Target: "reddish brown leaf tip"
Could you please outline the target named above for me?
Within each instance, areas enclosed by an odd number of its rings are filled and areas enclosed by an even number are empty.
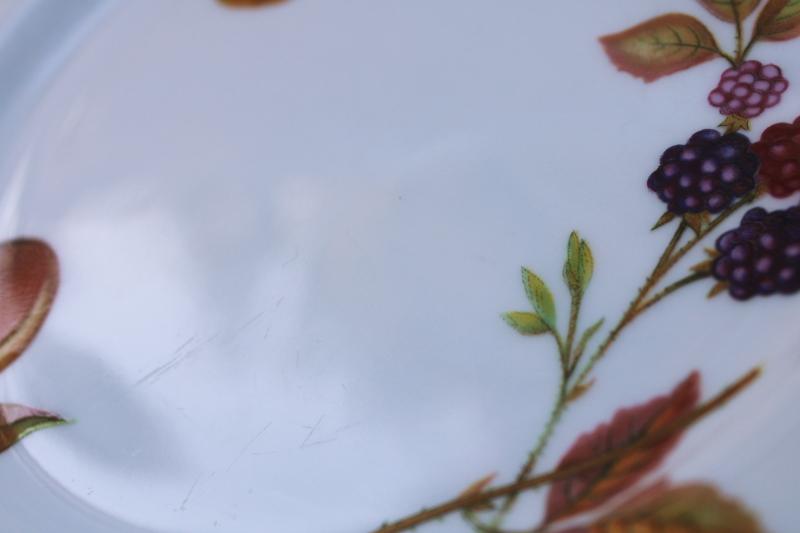
[[[473,496],[478,494],[482,492],[485,488],[489,486],[496,476],[496,473],[492,473],[476,481],[467,487],[458,497],[463,498]]]
[[[720,493],[715,487],[705,484],[690,484],[672,488],[665,484],[661,484],[644,491],[622,505],[615,511],[597,521],[588,531],[640,531],[644,532],[673,531],[684,533],[759,533],[763,531],[754,515],[739,502]]]
[[[654,18],[621,32],[600,37],[600,41],[607,55],[617,68],[649,82],[702,63],[718,56],[718,48],[714,37],[704,24],[692,16],[678,13],[671,13]]]
[[[792,39],[800,36],[800,3],[796,0],[769,0],[760,13],[756,21],[754,32],[757,37],[764,40],[773,41],[780,41]]]
[[[0,244],[0,372],[12,363],[27,347],[33,339],[47,316],[58,288],[59,276],[59,269],[57,257],[49,245],[42,241],[34,239],[17,239]]]
[[[562,469],[627,446],[634,442],[659,432],[693,410],[700,398],[700,374],[694,371],[668,395],[656,397],[643,404],[618,410],[610,422],[601,424],[592,431],[580,436],[559,462],[558,469]],[[629,487],[658,466],[679,440],[682,432],[674,431],[646,448],[634,450],[597,467],[553,483],[548,494],[546,516],[547,523],[594,509]]]
[[[64,419],[54,413],[17,404],[0,404],[0,452],[5,451],[28,435],[38,430],[67,423]]]
[[[761,0],[730,0],[726,1],[714,0],[698,0],[700,4],[716,17],[721,20],[734,24],[737,20],[742,21],[748,17],[755,9]]]

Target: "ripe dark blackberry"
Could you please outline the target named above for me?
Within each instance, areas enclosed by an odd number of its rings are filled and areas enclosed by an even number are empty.
[[[737,115],[749,119],[762,114],[765,109],[775,106],[780,102],[782,93],[786,91],[789,85],[787,80],[783,78],[781,69],[773,64],[763,65],[759,62],[751,60],[745,62],[737,68],[730,68],[722,73],[718,86],[708,95],[708,100],[711,105],[720,109],[720,113],[724,115]]]
[[[760,157],[761,165],[758,174],[758,180],[765,185],[771,195],[780,198],[788,196],[800,189],[800,116],[792,124],[786,123],[780,123],[772,125],[763,132],[760,141],[754,143],[752,149]]]
[[[714,129],[700,130],[691,137],[686,145],[678,145],[668,148],[662,155],[659,166],[648,178],[647,184],[667,205],[669,211],[678,215],[703,212],[717,213],[729,206],[735,199],[749,193],[755,186],[754,176],[759,164],[758,157],[751,151],[749,139],[740,133],[721,134]]]
[[[800,205],[788,209],[769,212],[759,207],[751,209],[744,215],[739,227],[722,234],[715,244],[720,255],[713,262],[712,273],[715,278],[728,283],[729,293],[736,299],[745,300],[755,295],[769,295],[777,292],[787,294],[800,291]]]

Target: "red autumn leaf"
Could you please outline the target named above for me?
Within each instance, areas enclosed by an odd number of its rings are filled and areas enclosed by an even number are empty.
[[[740,503],[724,496],[714,487],[706,484],[690,484],[671,488],[665,483],[661,483],[641,493],[609,514],[592,524],[590,528],[582,529],[586,533],[610,533],[624,531],[648,532],[673,531],[677,533],[759,533],[763,531],[754,515]]]
[[[800,36],[800,0],[769,0],[761,12],[756,21],[754,32],[755,36],[762,40],[775,41],[780,41],[792,39]]]
[[[681,437],[681,432],[676,432],[648,447],[634,450],[597,467],[553,483],[548,494],[545,522],[548,523],[596,508],[635,483],[659,465]],[[693,372],[668,395],[656,397],[643,404],[618,410],[610,422],[601,424],[592,431],[579,437],[557,465],[559,469],[574,465],[627,446],[636,441],[655,434],[692,410],[699,399],[699,373]]]
[[[65,420],[57,415],[46,411],[15,404],[0,404],[0,452],[4,451],[28,435],[38,430],[59,425],[66,424]]]
[[[724,21],[733,23],[744,20],[755,10],[761,0],[698,0],[708,11],[718,18]]]
[[[0,244],[0,372],[13,362],[27,347],[33,339],[47,316],[58,287],[59,270],[57,258],[52,249],[44,242],[32,239],[18,239]]]
[[[649,82],[715,58],[719,53],[718,47],[712,34],[705,25],[694,17],[684,14],[673,13],[657,17],[644,22],[627,30],[599,38],[606,53],[617,68]]]

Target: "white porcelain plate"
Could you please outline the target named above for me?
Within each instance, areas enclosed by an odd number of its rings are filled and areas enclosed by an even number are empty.
[[[238,9],[214,0],[7,0],[0,3],[0,198],[2,333],[17,339],[15,282],[28,276],[14,252],[24,236],[48,243],[59,259],[60,287],[37,336],[1,375],[0,402],[47,410],[71,422],[37,431],[0,454],[0,530],[17,533],[172,532],[365,533],[406,517],[424,533],[475,531],[460,511],[443,515],[442,502],[457,511],[492,500],[496,510],[472,510],[473,520],[492,522],[542,431],[545,437],[532,476],[569,464],[579,469],[551,485],[529,482],[499,530],[556,532],[566,527],[685,527],[689,533],[787,532],[796,528],[800,381],[800,294],[794,292],[800,223],[793,214],[800,167],[800,73],[800,7],[793,1],[591,0],[552,2],[524,0],[287,0]],[[679,240],[629,320],[621,319],[676,230]],[[717,235],[740,224],[756,180],[764,192],[754,203],[778,214],[757,213],[714,252]],[[491,484],[473,488],[469,506],[458,494],[493,472]],[[0,441],[21,435],[5,413]],[[669,208],[676,217],[654,232],[650,229]],[[571,302],[582,304],[574,328],[569,328]],[[715,129],[664,155],[704,128]],[[730,296],[773,291],[742,302]],[[543,431],[554,408],[553,434]],[[736,19],[744,33],[737,52]],[[756,43],[745,51],[755,24]]]

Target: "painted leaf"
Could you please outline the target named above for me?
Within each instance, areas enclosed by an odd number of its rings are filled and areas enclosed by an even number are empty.
[[[548,494],[546,513],[547,523],[594,509],[634,484],[646,474],[656,468],[675,445],[682,435],[679,431],[652,446],[635,450],[609,462],[571,477],[553,483]],[[559,462],[558,468],[565,468],[626,446],[649,435],[657,435],[659,431],[692,410],[699,399],[699,373],[693,372],[668,395],[656,397],[643,404],[619,410],[610,421],[579,437]]]
[[[707,299],[711,299],[715,297],[728,289],[730,283],[723,281],[718,281],[709,291],[707,295]]]
[[[666,211],[659,219],[654,225],[651,229],[651,231],[655,230],[667,224],[675,219],[676,215],[670,211]]]
[[[724,21],[734,23],[738,20],[741,21],[747,18],[757,7],[761,0],[698,0],[708,11],[718,18]]]
[[[800,36],[800,0],[769,0],[761,12],[756,21],[754,32],[756,36],[760,39],[771,41],[780,41],[792,39]]]
[[[581,241],[581,267],[583,288],[584,292],[592,278],[594,269],[594,258],[590,248],[586,241]]]
[[[649,82],[676,72],[684,70],[715,58],[718,54],[718,47],[712,34],[702,22],[688,15],[672,13],[651,19],[622,32],[601,37],[600,40],[608,56],[617,68]]]
[[[683,219],[690,229],[697,235],[699,235],[709,220],[709,216],[708,213],[688,213],[683,215]]]
[[[0,452],[5,451],[28,435],[39,430],[67,423],[64,419],[52,413],[16,404],[0,404]]]
[[[489,486],[496,476],[496,474],[492,473],[478,480],[473,483],[459,495],[459,498],[464,498],[477,495],[484,491]],[[486,502],[486,503],[469,508],[474,511],[492,510],[494,507],[491,502]]]
[[[554,300],[552,294],[546,284],[537,276],[534,273],[523,267],[522,270],[522,278],[524,287],[528,298],[532,305],[542,319],[551,329],[555,329],[556,317]]]
[[[564,279],[571,291],[578,290],[581,286],[579,278],[580,260],[580,238],[574,230],[569,237],[567,247],[567,258],[564,266],[563,273]]]
[[[549,327],[537,314],[528,312],[510,312],[502,315],[503,320],[520,333],[526,335],[538,335],[550,331]]]
[[[702,261],[690,267],[690,270],[695,273],[709,274],[711,273],[711,269],[713,265],[713,260],[709,259],[709,260]]]
[[[59,269],[56,255],[50,247],[42,241],[30,239],[18,239],[0,244],[0,372],[13,362],[27,347],[33,339],[47,316],[58,287]]]
[[[706,484],[691,484],[671,488],[664,484],[660,484],[635,497],[615,511],[593,524],[587,533],[609,533],[621,531],[632,531],[646,533],[668,531],[679,533],[759,533],[763,531],[754,515],[740,503],[724,496],[714,487]]]
[[[577,233],[573,231],[568,239],[567,252],[567,259],[564,266],[563,273],[564,279],[573,295],[582,294],[588,286],[593,274],[594,262],[591,250],[586,242],[579,237]]]
[[[594,386],[595,380],[591,379],[590,381],[576,385],[571,389],[566,398],[566,402],[569,403],[576,401],[584,395]]]

